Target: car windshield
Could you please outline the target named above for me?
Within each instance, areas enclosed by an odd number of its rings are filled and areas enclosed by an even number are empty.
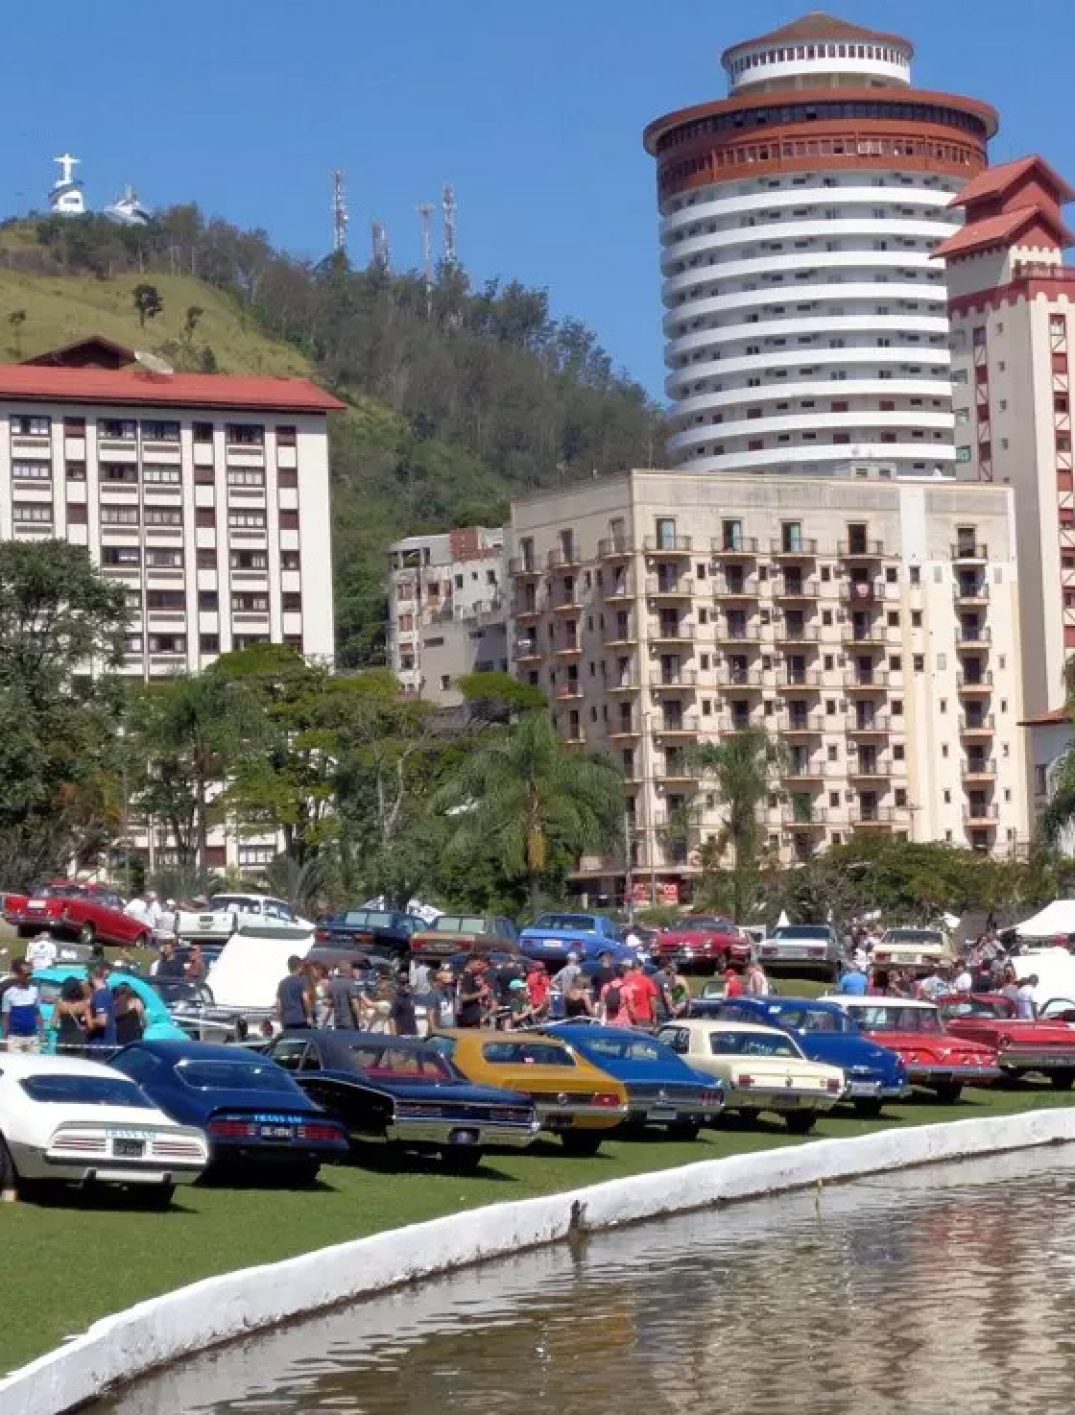
[[[78,1105],[94,1105],[151,1109],[154,1105],[133,1082],[119,1078],[64,1073],[26,1077],[19,1082],[23,1090],[33,1101]]]
[[[357,1067],[370,1077],[396,1078],[402,1080],[432,1082],[452,1080],[453,1076],[450,1066],[443,1056],[434,1051],[420,1051],[416,1049],[370,1047],[366,1045],[356,1045],[351,1048],[351,1054]]]
[[[165,1003],[172,1004],[179,1002],[208,1002],[207,990],[197,983],[185,979],[155,976],[148,980],[152,988]]]
[[[940,946],[944,943],[943,935],[935,930],[907,928],[896,928],[886,932],[881,943],[897,944],[904,943]]]
[[[703,917],[699,916],[679,920],[668,926],[666,932],[672,933],[705,930],[727,932],[735,932],[736,926],[727,920],[714,917]]]
[[[569,1068],[575,1065],[572,1055],[566,1048],[554,1044],[529,1041],[504,1041],[486,1043],[483,1047],[483,1058],[491,1064],[529,1066],[552,1066]]]
[[[176,1075],[188,1088],[201,1090],[226,1089],[266,1092],[273,1091],[289,1091],[293,1089],[289,1077],[273,1062],[246,1060],[238,1058],[234,1060],[183,1060],[176,1067]]]
[[[1014,1012],[1013,1005],[1003,1000],[989,1001],[982,999],[969,998],[943,1004],[944,1015],[950,1017],[966,1017],[971,1016],[994,1019],[1011,1019]]]
[[[668,1061],[670,1052],[663,1046],[646,1037],[626,1038],[595,1036],[591,1034],[586,1036],[582,1044],[587,1054],[598,1060],[603,1059],[643,1062]]]
[[[341,919],[344,925],[357,927],[361,926],[375,928],[392,928],[397,926],[399,916],[386,911],[360,910],[345,913]]]
[[[930,1033],[938,1033],[943,1030],[940,1016],[934,1009],[923,1007],[909,1007],[896,1003],[872,1003],[867,1006],[855,1009],[854,1015],[865,1031],[896,1031]]]
[[[479,934],[487,932],[486,920],[479,916],[461,916],[441,915],[429,927],[434,931],[441,931]]]
[[[792,925],[778,926],[770,936],[775,939],[800,938],[810,939],[827,940],[831,937],[831,932],[828,926]]]
[[[778,1018],[783,1025],[808,1033],[845,1033],[853,1030],[853,1025],[848,1017],[836,1009],[801,1007],[791,1005],[775,1004],[770,1009],[773,1015]]]
[[[722,1032],[711,1032],[709,1039],[711,1053],[715,1055],[730,1054],[761,1057],[783,1057],[796,1058],[800,1055],[790,1039],[773,1034],[746,1032]]]
[[[594,931],[595,921],[589,916],[574,914],[547,913],[541,915],[534,923],[533,928],[542,928],[557,931]]]

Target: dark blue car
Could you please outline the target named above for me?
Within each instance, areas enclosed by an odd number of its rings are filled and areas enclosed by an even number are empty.
[[[123,1048],[110,1063],[136,1082],[172,1119],[204,1129],[210,1144],[210,1168],[271,1166],[274,1175],[302,1184],[313,1182],[322,1162],[341,1159],[350,1148],[346,1131],[305,1093],[292,1077],[272,1060],[239,1047],[186,1041],[142,1041]]]
[[[852,1103],[857,1113],[867,1117],[878,1116],[885,1101],[899,1099],[911,1094],[905,1065],[897,1054],[864,1038],[853,1018],[838,1005],[813,999],[771,996],[762,998],[696,999],[691,1005],[691,1015],[781,1027],[795,1037],[807,1058],[843,1068],[848,1084],[843,1099]]]
[[[633,1029],[568,1022],[551,1026],[544,1030],[564,1041],[588,1061],[621,1082],[627,1087],[629,1108],[625,1125],[661,1125],[675,1139],[695,1139],[702,1125],[714,1119],[725,1106],[721,1081],[693,1070],[672,1049],[649,1034]]]

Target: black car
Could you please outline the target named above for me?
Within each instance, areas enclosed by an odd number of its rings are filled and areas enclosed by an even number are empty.
[[[421,926],[420,921],[410,915],[400,911],[357,908],[326,916],[318,920],[315,931],[315,946],[322,949],[333,948],[377,954],[404,961],[408,958],[411,935]]]
[[[417,1040],[356,1031],[292,1031],[281,1033],[267,1049],[270,1057],[291,1072],[306,1093],[341,1121],[354,1140],[390,1143],[406,1150],[438,1154],[447,1167],[460,1171],[476,1168],[487,1146],[522,1148],[531,1144],[541,1128],[529,1097],[468,1082],[446,1057]]]

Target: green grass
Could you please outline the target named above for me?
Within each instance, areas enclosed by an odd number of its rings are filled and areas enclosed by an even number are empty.
[[[0,1206],[0,1249],[3,1253],[5,1299],[0,1334],[0,1371],[25,1363],[106,1314],[212,1274],[284,1258],[327,1245],[486,1204],[538,1196],[624,1176],[730,1155],[812,1142],[789,1136],[779,1123],[748,1129],[730,1121],[691,1144],[666,1142],[658,1137],[607,1142],[600,1156],[572,1159],[553,1141],[541,1141],[525,1154],[494,1154],[473,1177],[448,1177],[433,1164],[372,1151],[358,1164],[324,1169],[318,1191],[238,1189],[198,1185],[180,1190],[171,1213],[155,1214],[130,1210],[121,1199],[102,1199],[92,1207],[75,1197],[45,1204],[29,1202]],[[866,1134],[881,1128],[1002,1114],[1072,1104],[1071,1096],[1029,1083],[1020,1087],[970,1092],[955,1106],[915,1100],[893,1107],[881,1121],[860,1121],[841,1109],[818,1124],[816,1137],[829,1138]]]

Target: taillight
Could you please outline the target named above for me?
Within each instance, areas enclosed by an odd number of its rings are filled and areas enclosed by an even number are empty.
[[[311,1123],[298,1126],[297,1131],[297,1137],[302,1140],[317,1142],[334,1142],[342,1139],[342,1132],[338,1127],[325,1123]]]
[[[211,1120],[205,1129],[208,1135],[218,1138],[232,1139],[253,1138],[256,1134],[256,1126],[250,1122],[235,1120]]]
[[[327,942],[330,938],[330,932],[326,929],[317,929],[315,932],[315,939],[319,942]]]
[[[617,1094],[609,1093],[596,1093],[593,1098],[593,1104],[597,1106],[608,1108],[618,1108],[621,1104],[621,1099]]]
[[[842,1090],[841,1082],[835,1078],[829,1078],[826,1082],[826,1091],[832,1093],[838,1094]]]
[[[888,952],[875,951],[874,956],[875,961],[882,962],[888,962],[891,958],[891,954]]]
[[[719,1106],[722,1101],[722,1093],[717,1091],[706,1091],[702,1093],[701,1102],[702,1106],[708,1108],[714,1108]]]
[[[753,1086],[755,1083],[755,1079],[749,1074],[739,1075],[737,1079],[737,1084],[741,1087],[747,1088]]]

